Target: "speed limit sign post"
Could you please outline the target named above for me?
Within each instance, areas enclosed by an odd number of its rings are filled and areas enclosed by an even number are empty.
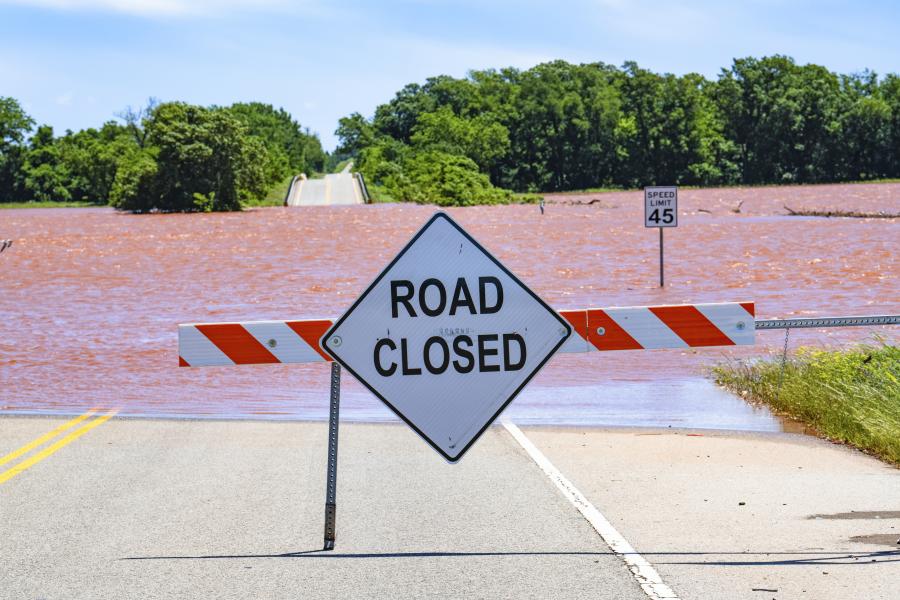
[[[644,188],[645,202],[645,227],[659,227],[660,277],[660,287],[664,287],[664,243],[663,230],[667,227],[677,227],[678,223],[677,196],[677,186],[656,186]]]

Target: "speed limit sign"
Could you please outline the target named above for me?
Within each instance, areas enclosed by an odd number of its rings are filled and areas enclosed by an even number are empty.
[[[673,186],[665,187],[648,187],[644,188],[645,198],[645,227],[677,227],[677,187]]]
[[[677,192],[677,186],[656,186],[644,188],[645,200],[645,227],[649,228],[654,227],[659,227],[659,252],[660,256],[659,273],[660,287],[664,287],[664,254],[663,229],[669,227],[678,227]]]

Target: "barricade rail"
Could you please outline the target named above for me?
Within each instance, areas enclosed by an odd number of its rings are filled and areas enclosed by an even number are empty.
[[[849,327],[889,325],[900,324],[900,315],[875,315],[871,316],[859,316],[837,317],[778,319],[755,320],[755,330],[810,328]]]

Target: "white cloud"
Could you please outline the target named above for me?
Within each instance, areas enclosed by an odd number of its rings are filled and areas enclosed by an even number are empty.
[[[65,11],[111,12],[143,17],[187,17],[214,16],[246,10],[286,10],[296,8],[297,4],[307,8],[308,3],[304,2],[299,3],[286,0],[0,0],[0,4],[10,4]]]

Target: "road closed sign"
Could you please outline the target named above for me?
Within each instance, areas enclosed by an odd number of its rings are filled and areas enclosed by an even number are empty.
[[[677,187],[673,186],[665,187],[650,187],[644,188],[645,200],[645,227],[677,227],[678,205]]]
[[[567,339],[572,329],[563,319],[446,214],[438,213],[420,230],[346,312],[321,339],[321,346],[451,463],[460,458]]]

